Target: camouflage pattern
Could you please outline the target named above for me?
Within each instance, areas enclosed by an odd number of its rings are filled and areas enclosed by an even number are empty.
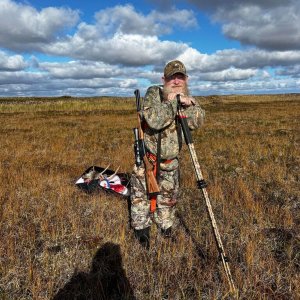
[[[161,170],[159,183],[160,191],[160,195],[157,196],[157,208],[153,215],[150,212],[150,202],[147,197],[145,178],[145,170],[143,166],[139,167],[134,166],[134,171],[131,180],[131,223],[132,227],[138,230],[151,226],[153,221],[157,224],[159,228],[166,229],[173,225],[175,217],[175,212],[174,207],[177,202],[179,187],[178,162],[177,160],[177,166],[175,169],[167,171],[165,170]]]
[[[144,98],[144,102],[143,109],[141,113],[142,119],[146,124],[144,131],[144,138],[146,150],[155,155],[157,154],[157,150],[158,132],[161,131],[161,161],[162,159],[159,182],[161,194],[157,196],[157,208],[154,214],[150,214],[150,202],[147,196],[145,181],[145,170],[143,165],[140,167],[135,166],[133,172],[131,180],[131,213],[132,227],[137,230],[149,227],[153,221],[162,229],[166,229],[173,225],[175,216],[175,205],[178,200],[179,180],[179,169],[178,156],[180,149],[180,140],[183,140],[182,132],[177,130],[177,124],[176,120],[177,112],[177,101],[161,101],[162,90],[162,86],[153,86],[148,89]],[[205,114],[195,99],[195,104],[184,109],[190,129],[197,129],[203,122]],[[163,163],[164,160],[172,160],[172,162]]]
[[[153,86],[148,89],[144,98],[144,105],[142,114],[142,118],[146,121],[147,125],[144,131],[144,137],[146,148],[152,153],[156,155],[158,135],[158,131],[163,129],[161,139],[161,159],[172,159],[178,156],[179,152],[179,145],[178,136],[175,119],[177,114],[177,100],[169,101],[161,101],[160,90],[163,87],[157,86]],[[187,117],[188,124],[191,130],[195,129],[202,125],[205,114],[195,98],[195,105],[192,105],[184,109],[184,112]]]
[[[166,78],[170,77],[175,74],[177,73],[181,73],[182,74],[187,75],[185,66],[184,65],[181,61],[175,60],[174,61],[170,61],[165,67],[164,71],[164,75]]]

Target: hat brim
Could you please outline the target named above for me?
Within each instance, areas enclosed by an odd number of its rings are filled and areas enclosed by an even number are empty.
[[[168,78],[176,74],[181,74],[185,76],[185,77],[189,77],[188,76],[185,72],[181,71],[176,71],[172,72],[168,74],[164,74],[165,78]]]

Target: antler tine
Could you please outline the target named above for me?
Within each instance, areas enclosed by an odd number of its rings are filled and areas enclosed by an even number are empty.
[[[113,178],[117,173],[120,167],[120,165],[113,174],[108,177],[107,176],[107,180],[109,180]]]
[[[110,166],[110,163],[109,165],[98,175],[103,175],[105,172]]]

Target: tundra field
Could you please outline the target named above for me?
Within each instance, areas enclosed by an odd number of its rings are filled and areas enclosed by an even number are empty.
[[[196,180],[187,147],[183,147],[181,158],[181,201],[178,206],[178,220],[174,239],[163,240],[154,224],[151,229],[151,249],[146,253],[133,238],[129,223],[128,200],[109,194],[86,194],[74,185],[75,180],[90,166],[95,165],[115,169],[120,165],[120,171],[130,173],[134,162],[132,129],[137,124],[134,98],[80,98],[62,97],[58,98],[0,98],[1,127],[0,178],[0,235],[0,299],[189,299],[231,299],[225,274],[219,259],[209,219],[201,193],[196,187]],[[197,97],[206,112],[205,126],[192,133],[200,164],[208,185],[208,192],[234,280],[239,292],[239,299],[300,299],[300,190],[299,186],[300,160],[299,156],[300,130],[300,94],[281,95]]]

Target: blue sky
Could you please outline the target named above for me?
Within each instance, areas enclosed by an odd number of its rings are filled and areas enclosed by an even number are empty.
[[[300,80],[300,0],[230,0],[226,1],[214,0],[163,1],[159,0],[111,1],[70,1],[30,0],[22,1],[0,0],[0,96],[95,96],[108,95],[131,96],[137,87],[144,93],[149,85],[160,84],[164,65],[172,59],[181,59],[188,69],[190,89],[193,95],[282,93],[299,92]]]

